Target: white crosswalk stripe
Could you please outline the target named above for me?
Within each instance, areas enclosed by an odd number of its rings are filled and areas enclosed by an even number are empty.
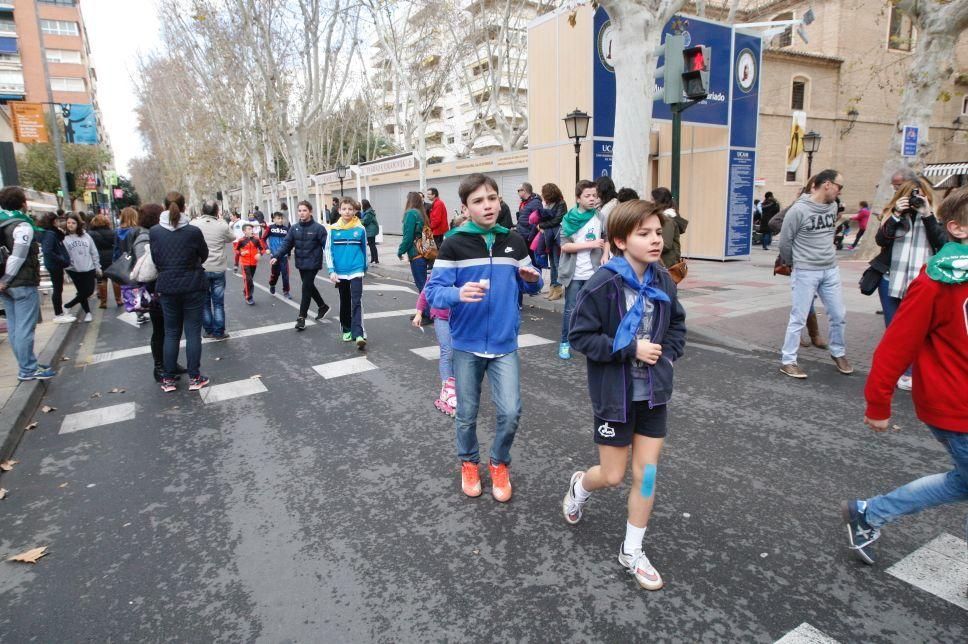
[[[326,379],[331,379],[343,376],[356,374],[378,369],[379,368],[364,357],[356,358],[332,362],[314,366],[313,369],[321,376]]]
[[[136,406],[135,402],[129,402],[102,408],[89,410],[66,415],[60,427],[59,434],[65,434],[129,420],[133,420],[136,416]]]
[[[268,390],[260,378],[249,378],[247,379],[214,385],[199,390],[200,397],[203,402],[208,404],[230,400],[261,393],[267,392]]]
[[[551,344],[555,342],[536,335],[530,334],[522,334],[518,336],[518,349]],[[434,345],[409,350],[413,353],[424,359],[431,360],[440,360],[440,352],[439,345]]]
[[[968,556],[965,539],[947,533],[943,533],[886,570],[888,574],[960,607],[968,611],[968,597],[965,592],[968,587]]]
[[[838,644],[837,640],[831,638],[807,623],[802,623],[795,629],[791,631],[775,642],[775,644]]]

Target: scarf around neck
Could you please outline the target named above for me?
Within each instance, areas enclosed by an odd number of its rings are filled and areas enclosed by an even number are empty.
[[[641,282],[625,257],[615,256],[602,267],[611,271],[622,277],[624,285],[637,293],[633,306],[626,312],[620,323],[613,341],[613,352],[619,352],[634,341],[645,311],[645,298],[655,301],[671,302],[670,297],[662,290],[652,285],[655,280],[655,264],[649,264]]]
[[[577,206],[568,211],[565,215],[561,223],[561,235],[571,237],[583,227],[597,214],[597,210],[579,211]]]
[[[968,282],[968,245],[957,242],[948,242],[928,261],[926,271],[928,276],[936,281],[948,284],[960,284]]]
[[[23,212],[18,210],[11,211],[5,210],[0,210],[0,224],[1,224],[10,220],[18,220],[28,224],[37,232],[42,232],[44,229],[36,225],[36,223],[27,215]]]
[[[360,220],[358,216],[355,216],[345,223],[342,217],[332,224],[331,228],[335,230],[341,230],[353,228],[362,225]]]
[[[471,220],[469,220],[453,231],[456,234],[483,235],[487,248],[490,250],[496,238],[496,234],[507,234],[509,229],[498,224],[496,224],[487,230]]]

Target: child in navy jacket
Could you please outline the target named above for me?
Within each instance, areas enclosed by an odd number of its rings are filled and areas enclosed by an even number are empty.
[[[491,449],[489,469],[494,499],[503,502],[510,500],[512,490],[509,478],[510,451],[521,412],[517,339],[520,322],[518,299],[520,291],[533,296],[541,291],[541,274],[532,267],[527,245],[518,234],[496,224],[500,209],[497,183],[492,178],[481,174],[471,174],[459,185],[459,195],[470,219],[443,242],[431,277],[424,290],[432,308],[450,309],[450,326],[457,391],[456,427],[458,454],[462,468],[462,489],[466,495],[474,497],[481,495],[479,472],[479,450],[476,429],[482,381],[486,372],[491,385],[492,397],[497,408],[495,439]]]
[[[594,413],[594,439],[599,447],[600,464],[572,475],[562,506],[565,519],[571,525],[579,522],[591,491],[622,484],[630,446],[632,454],[632,485],[629,496],[626,535],[617,559],[645,590],[659,590],[664,582],[643,551],[643,540],[653,505],[657,463],[667,430],[667,404],[672,394],[673,364],[683,353],[686,332],[684,308],[678,303],[676,285],[661,264],[663,209],[648,201],[636,200],[617,205],[608,219],[607,234],[614,257],[589,279],[579,294],[569,332],[570,346],[587,357],[589,389]]]

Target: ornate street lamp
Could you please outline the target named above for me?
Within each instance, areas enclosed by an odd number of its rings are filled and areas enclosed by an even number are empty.
[[[575,157],[575,176],[576,184],[580,179],[580,156],[581,140],[587,137],[589,121],[591,120],[591,116],[577,108],[573,112],[569,113],[564,119],[568,138],[574,139]]]
[[[344,195],[344,181],[346,177],[347,173],[348,167],[339,162],[335,169],[337,176],[340,182],[340,193],[342,198]]]
[[[813,154],[819,151],[822,138],[820,134],[812,130],[803,136],[803,148],[808,157],[808,166],[807,171],[808,178],[813,176],[812,173],[812,162]]]

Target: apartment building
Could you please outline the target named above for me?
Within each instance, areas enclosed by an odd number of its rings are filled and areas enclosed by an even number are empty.
[[[0,0],[0,101],[2,117],[0,121],[0,140],[13,141],[9,104],[13,102],[48,103],[47,83],[41,52],[41,37],[38,31],[38,18],[43,37],[54,103],[58,104],[56,115],[65,125],[68,142],[97,143],[111,149],[97,100],[97,77],[92,61],[79,0]]]

